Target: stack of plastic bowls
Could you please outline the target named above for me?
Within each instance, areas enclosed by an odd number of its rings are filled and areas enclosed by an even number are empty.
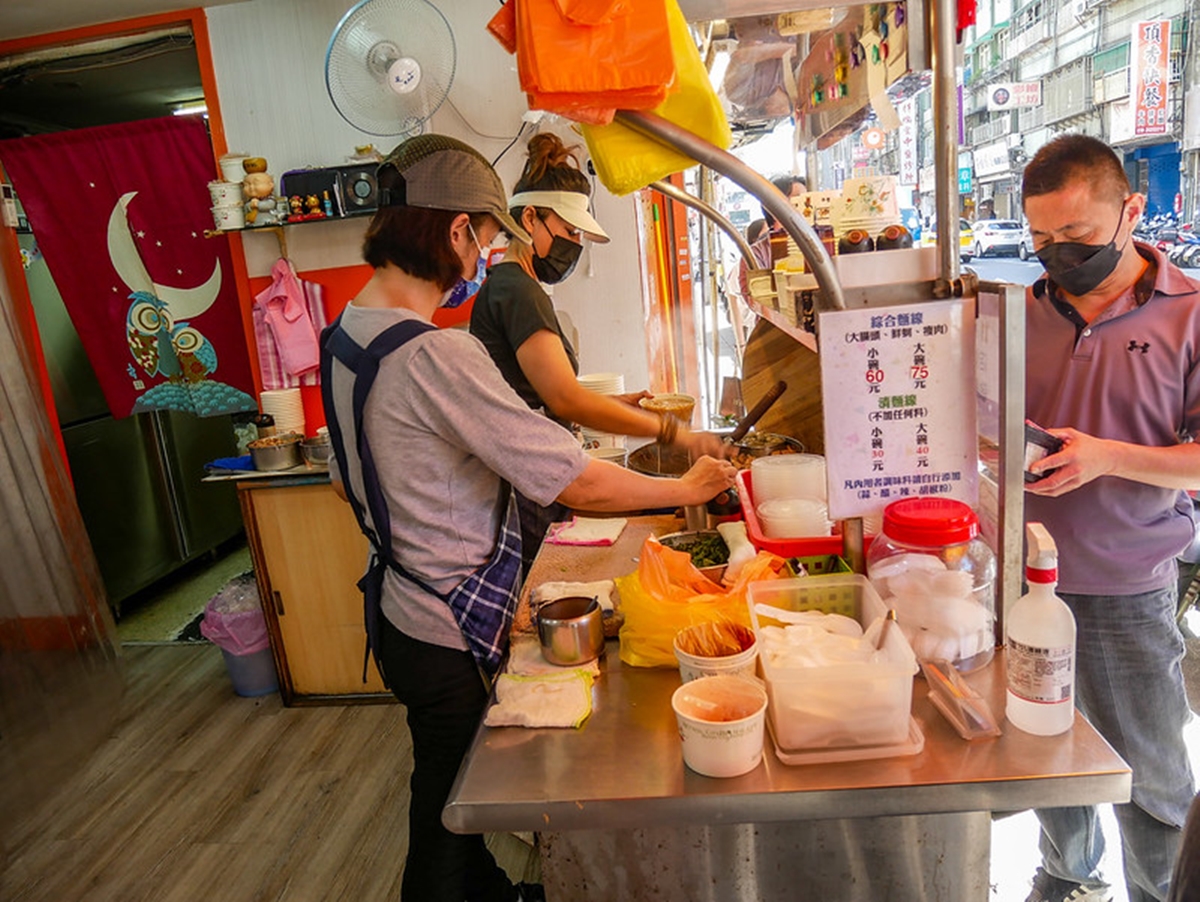
[[[303,436],[305,432],[305,419],[300,388],[288,388],[290,389],[264,390],[259,398],[262,413],[272,416],[278,433],[294,432]]]
[[[826,536],[831,535],[832,525],[828,518],[825,458],[821,455],[807,454],[780,454],[755,459],[751,465],[754,501],[764,534],[768,538],[792,538]]]
[[[623,464],[625,460],[626,441],[624,435],[614,434],[582,427],[583,446],[590,451],[605,452],[592,455]],[[579,384],[590,391],[606,395],[618,395],[625,392],[625,381],[622,373],[602,372],[580,375],[578,379]]]

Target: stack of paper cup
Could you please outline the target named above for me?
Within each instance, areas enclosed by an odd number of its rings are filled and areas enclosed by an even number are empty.
[[[302,435],[305,434],[305,420],[301,395],[299,387],[276,390],[264,390],[260,397],[261,413],[270,415],[274,418],[277,433],[294,432]]]
[[[620,373],[605,372],[582,375],[578,377],[579,384],[590,391],[600,394],[615,395],[624,393],[625,389],[624,375]],[[585,449],[625,449],[625,436],[582,427],[583,445]]]
[[[208,185],[213,206],[212,211],[216,228],[226,230],[244,227],[243,191],[240,182],[222,181],[212,181]]]

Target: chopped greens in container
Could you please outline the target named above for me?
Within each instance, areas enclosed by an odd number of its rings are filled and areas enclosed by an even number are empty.
[[[693,565],[699,568],[718,566],[728,563],[729,549],[720,534],[714,531],[710,532],[704,531],[663,537],[660,541],[667,547],[688,553],[691,557]]]

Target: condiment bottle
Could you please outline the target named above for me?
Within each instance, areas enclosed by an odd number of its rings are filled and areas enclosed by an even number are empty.
[[[902,225],[890,225],[876,239],[875,250],[886,250],[911,248],[913,244],[912,234]]]
[[[1071,610],[1054,591],[1057,581],[1057,551],[1053,539],[1041,523],[1029,523],[1026,530],[1028,549],[1026,575],[1029,591],[1014,604],[1007,618],[1007,694],[1006,715],[1013,725],[1028,733],[1047,736],[1060,734],[1070,729],[1074,719],[1076,624]]]
[[[276,435],[276,429],[275,422],[272,415],[266,414],[261,414],[255,418],[253,422],[256,428],[258,439]]]
[[[847,254],[873,251],[875,248],[873,240],[865,230],[859,229],[851,229],[838,240],[838,254]]]

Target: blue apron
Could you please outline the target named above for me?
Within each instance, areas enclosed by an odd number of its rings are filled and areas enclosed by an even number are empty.
[[[447,594],[440,593],[403,567],[392,551],[390,516],[363,424],[365,406],[382,359],[413,338],[437,327],[417,320],[406,320],[383,331],[364,349],[341,328],[340,317],[321,334],[321,376],[322,396],[333,448],[343,472],[343,485],[361,530],[370,542],[371,556],[367,572],[357,584],[364,596],[364,615],[367,638],[364,677],[368,658],[373,653],[378,663],[382,593],[385,574],[388,568],[448,604],[475,660],[489,675],[497,672],[505,649],[518,595],[521,566],[521,538],[516,494],[507,482],[501,483],[498,505],[502,511],[501,524],[491,559]],[[354,373],[353,402],[355,448],[360,462],[365,503],[355,495],[350,483],[345,433],[334,408],[332,371],[335,358]]]

